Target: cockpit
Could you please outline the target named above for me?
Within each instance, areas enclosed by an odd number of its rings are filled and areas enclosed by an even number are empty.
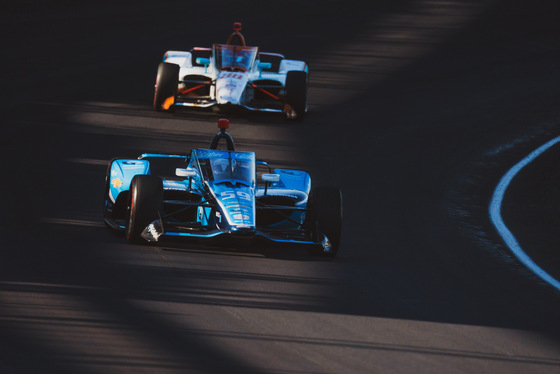
[[[221,182],[240,183],[250,186],[254,186],[256,182],[255,154],[252,152],[237,152],[217,150],[206,150],[201,149],[197,150],[193,150],[193,158],[199,169],[204,180],[215,183]]]
[[[213,47],[213,53],[215,58],[216,68],[221,71],[237,71],[244,72],[250,70],[256,58],[258,51],[257,47],[238,46],[234,45],[214,44]]]

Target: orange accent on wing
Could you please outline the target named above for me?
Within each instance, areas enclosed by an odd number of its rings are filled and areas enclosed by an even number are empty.
[[[175,100],[173,96],[168,98],[163,102],[162,106],[162,110],[163,109],[168,111],[172,104],[173,105]]]

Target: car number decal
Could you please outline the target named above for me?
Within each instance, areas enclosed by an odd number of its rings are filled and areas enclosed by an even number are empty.
[[[221,196],[222,200],[231,199],[236,198],[236,194],[239,199],[251,201],[251,195],[245,192],[241,191],[235,191],[237,192],[231,191],[225,191],[221,193]]]

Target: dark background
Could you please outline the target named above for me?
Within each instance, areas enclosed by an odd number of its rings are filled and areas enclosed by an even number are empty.
[[[495,187],[506,172],[530,152],[559,134],[560,60],[559,2],[555,1],[434,2],[405,0],[392,2],[316,1],[251,2],[131,1],[112,2],[28,1],[8,3],[0,16],[3,39],[2,141],[2,249],[0,261],[0,372],[115,373],[217,372],[316,373],[330,372],[461,373],[557,372],[560,365],[559,292],[526,270],[509,251],[490,222],[487,210]],[[229,115],[238,149],[253,150],[274,165],[310,170],[314,184],[337,184],[344,192],[344,228],[342,249],[334,261],[312,258],[299,248],[260,247],[241,249],[216,248],[190,243],[173,243],[154,247],[129,245],[103,227],[101,213],[106,162],[116,156],[135,157],[144,152],[181,153],[209,143],[221,115],[206,111],[182,111],[174,115],[153,112],[151,105],[157,64],[166,50],[184,50],[227,40],[233,21],[240,21],[248,44],[310,62],[310,110],[304,123],[290,123],[273,114]],[[560,279],[557,146],[533,162],[515,178],[504,199],[504,220],[524,249],[548,274]]]

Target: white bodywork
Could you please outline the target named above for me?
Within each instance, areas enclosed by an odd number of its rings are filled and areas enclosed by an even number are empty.
[[[288,71],[301,71],[308,72],[308,67],[305,61],[285,59],[283,55],[274,53],[259,53],[257,47],[246,47],[215,44],[212,49],[208,48],[194,48],[192,52],[171,50],[166,52],[163,57],[163,62],[174,64],[180,66],[179,73],[178,94],[174,104],[179,106],[208,107],[216,105],[225,105],[241,106],[251,110],[275,112],[284,112],[283,99]],[[234,48],[237,54],[241,49],[251,56],[251,61],[244,66],[248,68],[227,67],[221,66],[217,59]],[[276,66],[271,69],[272,64],[260,61],[265,60],[276,59]],[[200,54],[208,56],[203,58],[195,57]]]

